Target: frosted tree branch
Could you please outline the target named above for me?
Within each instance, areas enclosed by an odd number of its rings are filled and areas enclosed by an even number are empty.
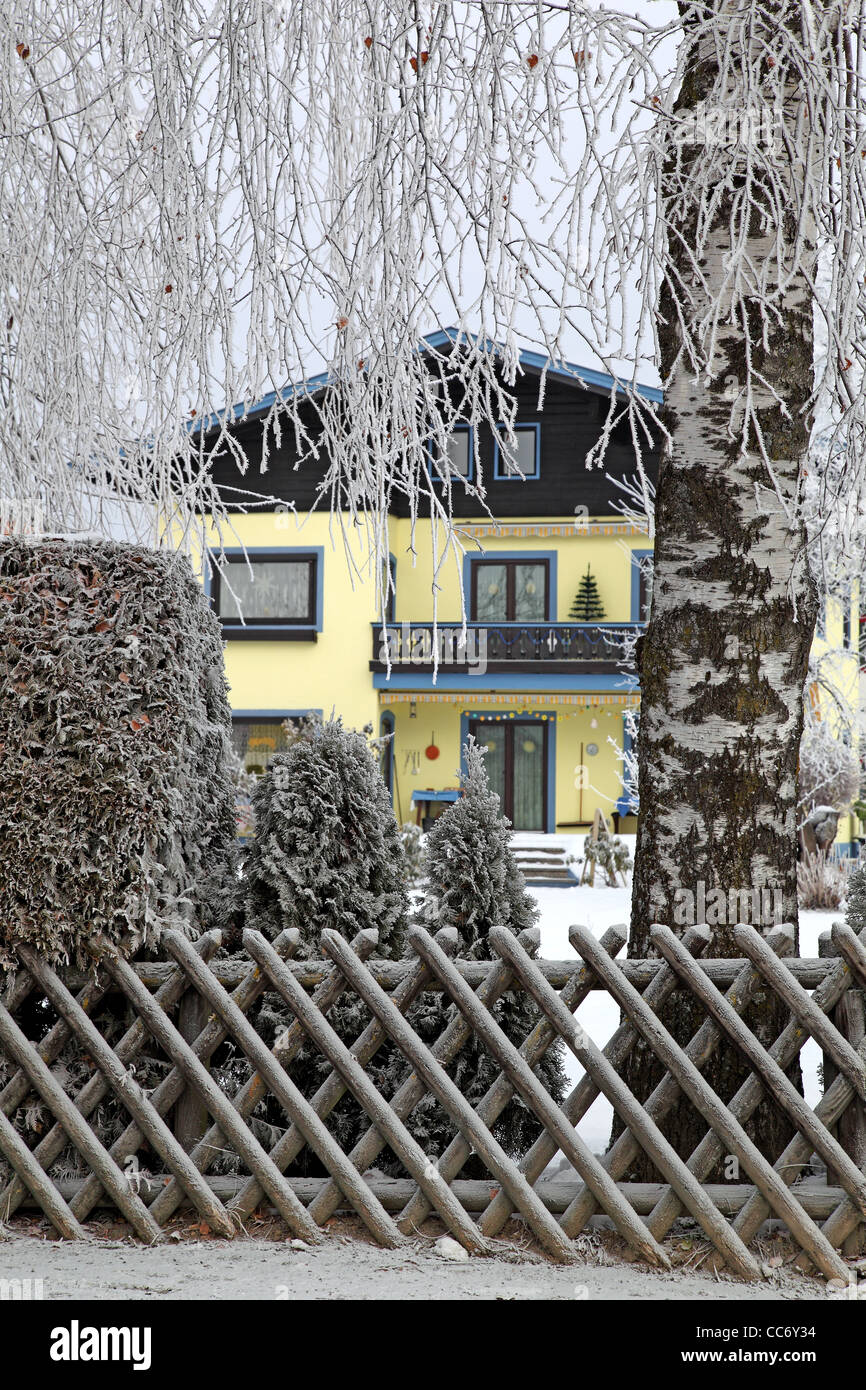
[[[689,372],[700,382],[715,366],[719,338],[732,327],[746,335],[742,374],[729,382],[731,440],[759,452],[772,487],[774,465],[761,436],[757,412],[773,395],[747,350],[781,317],[792,277],[814,263],[811,287],[820,347],[810,405],[825,443],[803,467],[803,501],[815,536],[860,505],[864,486],[864,294],[866,290],[866,137],[863,130],[862,5],[855,3],[688,3],[670,24],[577,2],[444,3],[440,0],[297,0],[281,5],[265,0],[9,0],[2,17],[0,184],[0,465],[6,510],[38,498],[54,528],[90,529],[96,508],[117,512],[146,539],[194,546],[202,509],[228,532],[232,522],[210,479],[200,422],[221,419],[215,447],[234,449],[247,504],[267,505],[269,477],[250,478],[220,410],[276,392],[268,440],[291,431],[304,458],[326,462],[320,502],[338,512],[349,536],[359,521],[379,555],[387,552],[388,508],[397,497],[433,512],[436,572],[459,543],[448,522],[466,487],[442,461],[455,422],[512,421],[519,346],[528,342],[553,358],[595,360],[625,388],[611,394],[605,433],[585,463],[600,467],[611,429],[626,420],[636,448],[640,494],[652,406],[632,389],[658,363],[659,293],[667,283]],[[732,196],[727,276],[698,313],[668,254],[679,238],[697,280],[721,196]],[[697,52],[718,64],[712,92],[699,108],[689,104],[686,77]],[[454,324],[459,341],[421,356],[418,343],[441,323]],[[756,263],[747,234],[756,217],[773,237],[771,254]],[[487,484],[478,458],[473,489],[483,501]],[[312,390],[320,373],[333,389]]]

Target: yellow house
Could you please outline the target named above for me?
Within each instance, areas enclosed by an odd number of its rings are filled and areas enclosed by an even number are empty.
[[[517,831],[568,832],[589,826],[598,808],[622,830],[634,830],[636,803],[623,781],[619,750],[630,745],[626,713],[639,705],[639,689],[627,653],[645,618],[652,547],[646,531],[624,516],[622,483],[636,474],[637,466],[628,427],[614,429],[602,470],[585,468],[586,453],[601,433],[613,383],[604,373],[523,353],[517,387],[516,452],[499,429],[455,429],[446,459],[430,461],[431,480],[450,474],[461,557],[434,572],[430,515],[414,523],[396,507],[388,522],[393,589],[384,626],[377,608],[376,575],[362,530],[313,506],[325,465],[298,464],[289,430],[264,440],[272,397],[238,414],[232,436],[248,460],[250,487],[267,445],[266,489],[277,499],[272,510],[234,517],[239,549],[222,553],[209,585],[223,627],[236,747],[248,769],[261,771],[285,741],[283,721],[310,712],[337,713],[347,725],[387,736],[381,761],[398,819],[427,825],[458,793],[462,748],[470,733],[488,746],[487,770]],[[226,452],[212,456],[215,480],[228,488],[238,484],[237,463]],[[426,340],[437,350],[457,340],[452,329]],[[489,512],[472,489],[480,467]],[[658,466],[655,452],[643,456],[650,477]],[[538,410],[539,379],[545,371],[544,410]],[[645,396],[659,401],[661,392],[647,386]]]
[[[835,736],[850,744],[858,751],[858,731],[866,714],[866,677],[861,670],[861,653],[859,583],[854,581],[846,594],[823,597],[821,602],[812,649],[812,664],[818,678],[809,685],[808,696],[813,712],[819,719],[826,720]],[[858,840],[866,834],[866,826],[854,812],[840,817],[835,847],[841,853],[856,852]]]

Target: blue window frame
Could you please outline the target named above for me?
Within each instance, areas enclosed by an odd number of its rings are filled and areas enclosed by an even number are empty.
[[[639,806],[637,782],[623,763],[623,787],[620,795],[617,800],[616,809],[621,815],[637,815]],[[623,748],[624,754],[632,754],[634,750],[634,740],[630,730],[628,717],[624,713],[622,728]],[[639,721],[639,711],[635,711],[636,717]]]
[[[490,566],[503,573],[506,597],[516,590],[518,576],[510,577],[509,570],[516,568],[523,576],[536,580],[536,587],[543,600],[538,616],[524,616],[512,620],[520,622],[555,622],[557,614],[557,551],[494,551],[490,550],[481,555],[465,555],[463,563],[464,602],[471,622],[497,622],[510,621],[506,618],[479,619],[477,609],[478,581],[475,572],[477,566]],[[512,608],[504,611],[515,611],[511,598]]]
[[[540,425],[536,423],[521,423],[515,425],[514,432],[517,442],[516,454],[514,460],[510,460],[507,452],[509,448],[505,424],[497,425],[495,435],[494,479],[504,481],[514,481],[537,480],[540,476]]]

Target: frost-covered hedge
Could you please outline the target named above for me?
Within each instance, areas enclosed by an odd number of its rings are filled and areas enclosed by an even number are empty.
[[[155,939],[161,926],[178,925],[192,934],[206,923],[212,884],[232,851],[235,829],[232,786],[226,773],[230,726],[219,626],[186,559],[110,541],[10,538],[0,544],[0,966],[15,967],[15,941],[31,942],[48,960],[85,962],[90,942],[99,934],[127,953]]]

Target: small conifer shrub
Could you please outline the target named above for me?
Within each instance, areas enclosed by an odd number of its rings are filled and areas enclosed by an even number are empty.
[[[461,777],[462,795],[436,820],[426,840],[427,899],[423,917],[430,931],[453,926],[459,935],[458,957],[486,961],[495,957],[488,939],[492,926],[504,927],[516,935],[536,923],[540,911],[527,889],[512,849],[510,823],[502,814],[498,795],[489,786],[482,749],[471,736],[464,747],[465,771]],[[473,1034],[448,1071],[472,1105],[478,1102],[499,1074],[499,1067]],[[508,1154],[524,1154],[541,1131],[540,1124],[517,1096],[503,1111],[493,1132]],[[524,990],[508,990],[493,1007],[494,1016],[508,1038],[519,1047],[539,1020],[539,1010]],[[533,1070],[557,1103],[564,1097],[566,1084],[561,1045],[553,1045]],[[455,1132],[443,1111],[431,1101],[428,1106],[428,1152],[439,1154]],[[423,995],[428,1011],[423,1030],[431,1036],[442,1030],[443,1019],[434,1015],[445,1008],[445,995]]]
[[[252,795],[256,831],[244,864],[245,924],[272,939],[286,928],[297,928],[302,940],[296,957],[322,959],[321,934],[325,927],[336,929],[348,941],[365,928],[378,930],[377,957],[396,958],[404,951],[407,920],[407,875],[400,833],[374,751],[363,734],[343,727],[341,720],[310,718],[297,727],[288,748],[274,756]],[[371,1020],[366,1007],[348,989],[328,1013],[328,1021],[349,1047]],[[331,1072],[330,1064],[312,1043],[305,1044],[292,1063],[289,1074],[308,1099]],[[370,1123],[352,1096],[345,1096],[326,1121],[340,1144],[348,1152]],[[269,993],[263,997],[258,1026],[268,1042],[280,1034],[293,1019],[279,995]],[[388,1093],[406,1069],[385,1045],[367,1068],[368,1075]],[[270,1099],[258,1108],[255,1119],[271,1136],[286,1126],[286,1117]],[[305,1148],[294,1172],[322,1172],[317,1159]]]

